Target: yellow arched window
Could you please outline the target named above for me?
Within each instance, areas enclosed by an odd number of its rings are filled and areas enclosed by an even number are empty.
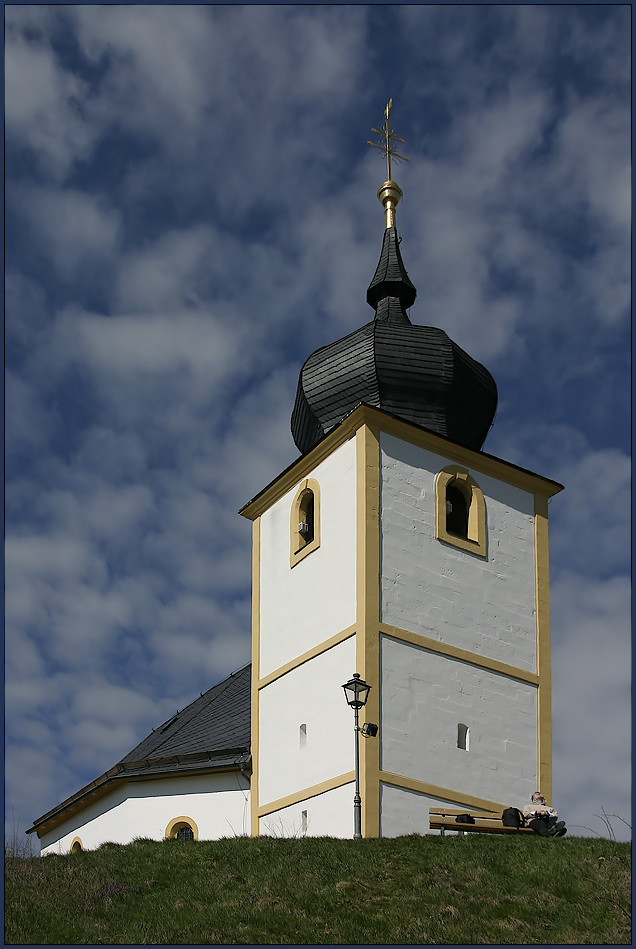
[[[165,839],[195,840],[198,840],[198,829],[196,823],[189,817],[182,816],[172,819],[167,826],[165,833]]]
[[[436,479],[436,536],[438,540],[479,556],[486,557],[487,553],[486,532],[486,512],[483,494],[476,482],[468,473],[466,469],[452,465],[439,472]]]
[[[79,837],[75,837],[71,843],[70,848],[70,853],[75,853],[83,851],[83,845],[81,840]]]
[[[310,553],[320,546],[320,490],[318,482],[314,479],[309,478],[303,480],[297,491],[291,506],[290,519],[290,566],[292,567]]]

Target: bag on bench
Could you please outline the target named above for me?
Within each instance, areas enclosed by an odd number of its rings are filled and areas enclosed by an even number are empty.
[[[524,822],[523,816],[517,807],[507,807],[502,814],[502,822],[503,826],[514,827],[518,829]]]
[[[467,813],[456,816],[455,821],[456,823],[475,824],[475,820],[470,814]]]

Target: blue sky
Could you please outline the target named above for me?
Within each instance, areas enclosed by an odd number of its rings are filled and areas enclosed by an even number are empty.
[[[114,764],[154,727],[250,658],[250,526],[236,511],[298,456],[288,428],[299,370],[309,352],[358,328],[373,316],[364,298],[378,259],[384,223],[376,192],[385,175],[380,153],[365,144],[391,96],[391,120],[411,161],[393,172],[405,195],[397,213],[402,255],[418,294],[411,321],[440,327],[493,373],[499,388],[499,410],[483,450],[563,483],[567,489],[550,503],[553,661],[554,803],[576,833],[604,832],[603,809],[623,839],[631,822],[630,601],[630,9],[626,6],[6,6],[6,801],[9,823],[23,827]]]

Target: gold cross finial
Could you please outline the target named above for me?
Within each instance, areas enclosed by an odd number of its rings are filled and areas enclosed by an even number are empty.
[[[409,158],[398,153],[393,143],[404,143],[404,140],[396,135],[394,131],[390,129],[389,122],[389,115],[392,104],[392,97],[388,102],[384,110],[385,122],[385,126],[379,129],[373,127],[372,131],[382,136],[383,142],[377,143],[368,140],[366,143],[378,149],[385,154],[387,165],[387,180],[391,180],[391,156],[397,161],[410,161]]]

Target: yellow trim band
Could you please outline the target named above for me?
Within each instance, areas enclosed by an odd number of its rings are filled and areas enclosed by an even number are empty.
[[[453,790],[393,773],[380,770],[380,779],[383,783],[455,803],[466,808],[491,812],[503,811],[508,805]]]
[[[364,713],[364,720],[380,724],[380,663],[378,630],[380,601],[380,459],[379,432],[375,425],[365,424],[356,431],[357,555],[356,577],[357,609],[356,670],[372,686]],[[360,741],[360,778],[362,805],[362,837],[378,837],[380,832],[380,741],[376,739]]]
[[[345,785],[354,782],[356,773],[352,770],[341,775],[324,781],[310,787],[278,799],[262,806],[258,808],[258,817],[260,818],[287,807]]]
[[[390,637],[425,649],[438,654],[472,664],[490,671],[496,672],[522,681],[537,686],[539,685],[539,676],[534,673],[470,651],[466,649],[450,645],[423,635],[389,625],[381,621],[379,625],[379,632]]]
[[[265,676],[257,682],[257,689],[261,689],[275,681],[284,675],[346,640],[356,634],[356,625],[345,628],[345,629],[319,644],[313,647],[294,659],[289,661]]]
[[[259,703],[258,684],[260,672],[260,585],[261,581],[260,570],[261,522],[260,515],[254,520],[252,530],[252,659],[251,682],[251,746],[252,772],[250,784],[250,826],[251,836],[258,836],[259,830],[258,814],[259,786],[259,762],[260,746],[259,723]]]
[[[542,496],[535,496],[535,519],[534,523],[535,539],[536,624],[537,636],[537,667],[539,675],[539,691],[537,704],[538,724],[538,787],[548,802],[552,799],[552,735],[551,712],[551,660],[550,627],[549,570],[548,522],[548,499]]]

